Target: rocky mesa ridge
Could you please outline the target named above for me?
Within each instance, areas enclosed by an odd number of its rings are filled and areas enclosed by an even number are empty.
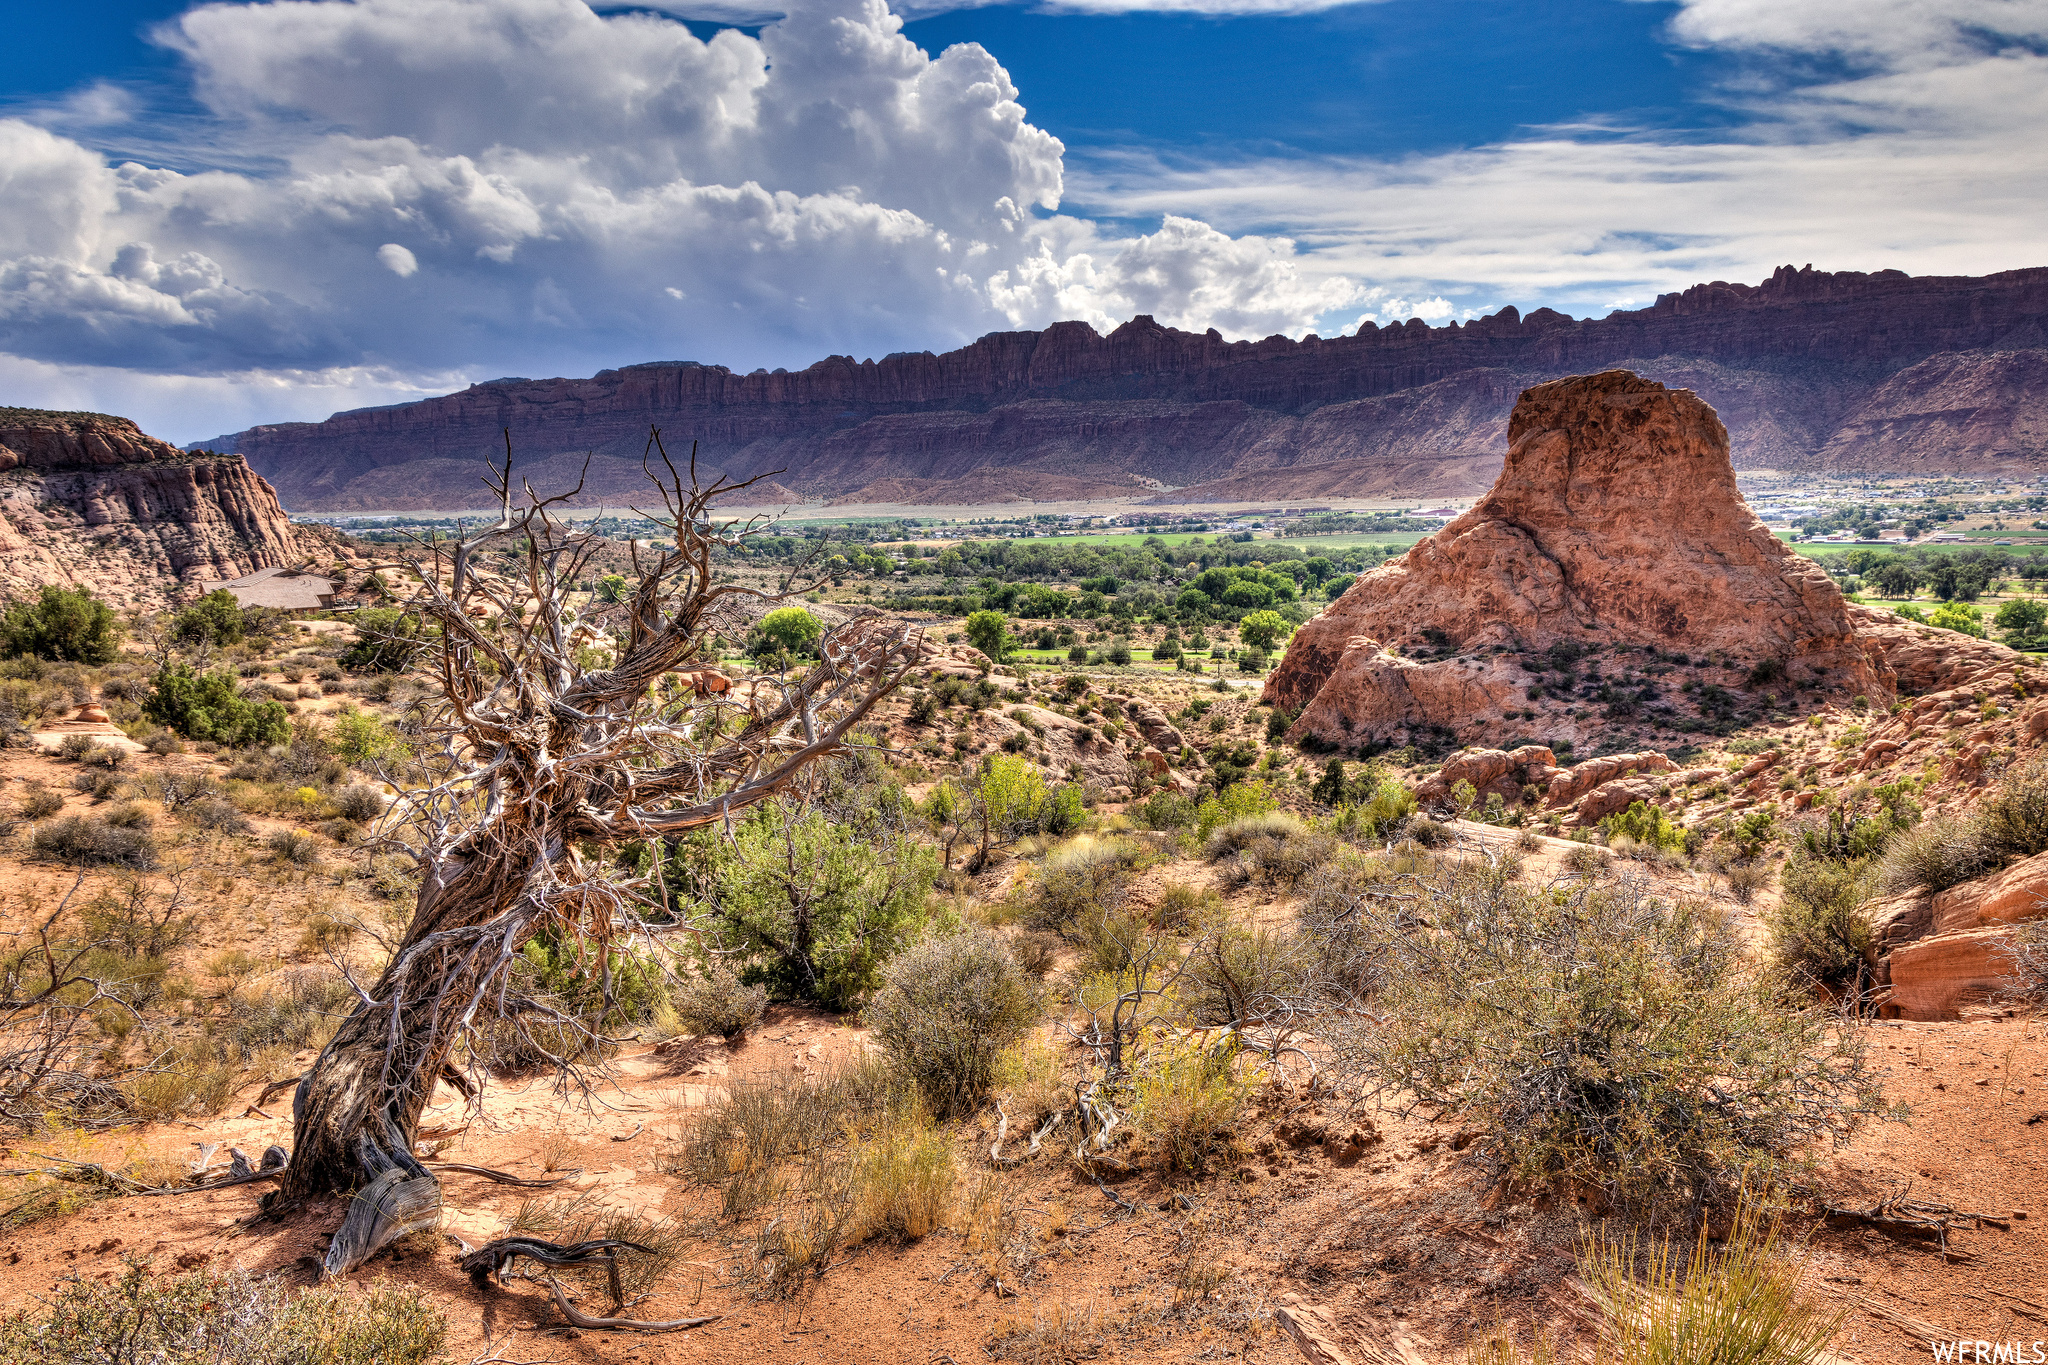
[[[175,600],[199,579],[229,579],[265,567],[328,554],[326,542],[314,528],[293,527],[271,488],[239,456],[189,453],[144,433],[129,419],[99,414],[0,407],[0,592],[22,598],[51,583],[85,585],[114,604],[158,607]]]
[[[482,461],[510,430],[525,472],[546,492],[571,487],[593,452],[584,495],[599,502],[643,489],[640,458],[650,424],[740,478],[771,472],[804,498],[931,503],[997,497],[1045,500],[1117,495],[1197,502],[1445,494],[1483,489],[1497,470],[1506,417],[1520,390],[1553,378],[1619,366],[1701,393],[1727,421],[1741,468],[2014,471],[2048,468],[2048,268],[1963,278],[1785,268],[1756,286],[1715,281],[1595,320],[1510,308],[1466,323],[1363,325],[1352,335],[1232,342],[1138,317],[1102,336],[1080,321],[986,336],[951,352],[903,352],[875,361],[833,355],[795,372],[739,374],[717,364],[651,361],[580,378],[494,380],[421,402],[341,413],[323,422],[265,425],[206,443],[243,454],[293,508],[326,510],[480,506]]]

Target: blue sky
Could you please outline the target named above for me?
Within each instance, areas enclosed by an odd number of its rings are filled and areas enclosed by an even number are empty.
[[[501,374],[573,375],[643,359],[692,358],[747,369],[957,345],[983,332],[1079,317],[1104,330],[1137,312],[1235,337],[1352,331],[1362,319],[1447,321],[1513,304],[1595,316],[1707,278],[1756,280],[1778,264],[1970,274],[2037,264],[2048,183],[2048,0],[1088,0],[950,8],[934,1],[802,0],[789,12],[728,0],[591,9],[585,0],[315,0],[299,4],[15,3],[0,71],[0,402],[124,411],[176,440],[424,395]]]

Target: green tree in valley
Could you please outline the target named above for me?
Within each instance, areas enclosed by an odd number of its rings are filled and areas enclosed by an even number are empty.
[[[1292,631],[1292,627],[1278,612],[1268,610],[1250,612],[1239,622],[1239,634],[1245,644],[1262,651],[1269,651]]]
[[[979,610],[966,617],[965,632],[969,641],[990,658],[999,662],[1005,659],[1015,644],[1007,629],[1006,619],[1000,611]]]

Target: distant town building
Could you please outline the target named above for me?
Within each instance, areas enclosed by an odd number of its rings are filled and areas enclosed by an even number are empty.
[[[243,607],[264,607],[285,610],[318,610],[333,607],[335,584],[327,577],[286,567],[263,568],[237,579],[224,581],[203,581],[198,585],[202,594],[223,590],[230,592]]]

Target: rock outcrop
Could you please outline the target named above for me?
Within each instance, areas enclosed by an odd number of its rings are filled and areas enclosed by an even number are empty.
[[[1705,655],[1729,681],[1746,680],[1753,691],[1805,687],[1840,696],[1891,697],[1895,675],[1882,649],[1859,638],[1849,607],[1825,572],[1778,541],[1747,508],[1736,488],[1725,427],[1701,399],[1621,370],[1542,384],[1523,393],[1509,425],[1509,451],[1500,478],[1473,508],[1400,559],[1364,576],[1329,610],[1299,630],[1265,690],[1265,701],[1299,714],[1295,732],[1342,748],[1433,733],[1471,740],[1534,719],[1587,732],[1577,707],[1525,679],[1530,656],[1572,663],[1589,652]],[[1639,709],[1645,698],[1634,689],[1624,704]]]
[[[674,442],[700,441],[704,463],[744,477],[769,472],[806,497],[882,502],[1089,496],[1157,489],[1166,500],[1264,502],[1391,491],[1433,496],[1483,488],[1498,468],[1501,431],[1519,390],[1552,378],[1620,365],[1700,393],[1724,414],[1743,466],[1883,470],[1943,453],[1946,469],[2047,467],[2048,268],[1971,278],[1823,272],[1786,267],[1758,286],[1714,282],[1659,298],[1653,307],[1578,321],[1543,308],[1432,328],[1418,319],[1338,337],[1229,342],[1136,318],[1103,337],[1081,322],[990,335],[954,351],[894,354],[880,361],[831,356],[799,372],[736,374],[722,366],[679,362],[633,365],[585,379],[500,379],[425,402],[340,413],[324,422],[262,426],[204,443],[244,454],[295,509],[338,510],[479,506],[481,462],[509,426],[525,472],[543,492],[567,488],[594,450],[585,495],[597,502],[644,488],[639,460],[652,422]]]
[[[0,408],[0,592],[24,597],[48,583],[83,584],[114,604],[160,607],[176,599],[199,580],[220,580],[310,557],[333,558],[332,548],[321,529],[292,526],[270,487],[238,456],[190,454],[141,432],[131,420],[103,415]]]

